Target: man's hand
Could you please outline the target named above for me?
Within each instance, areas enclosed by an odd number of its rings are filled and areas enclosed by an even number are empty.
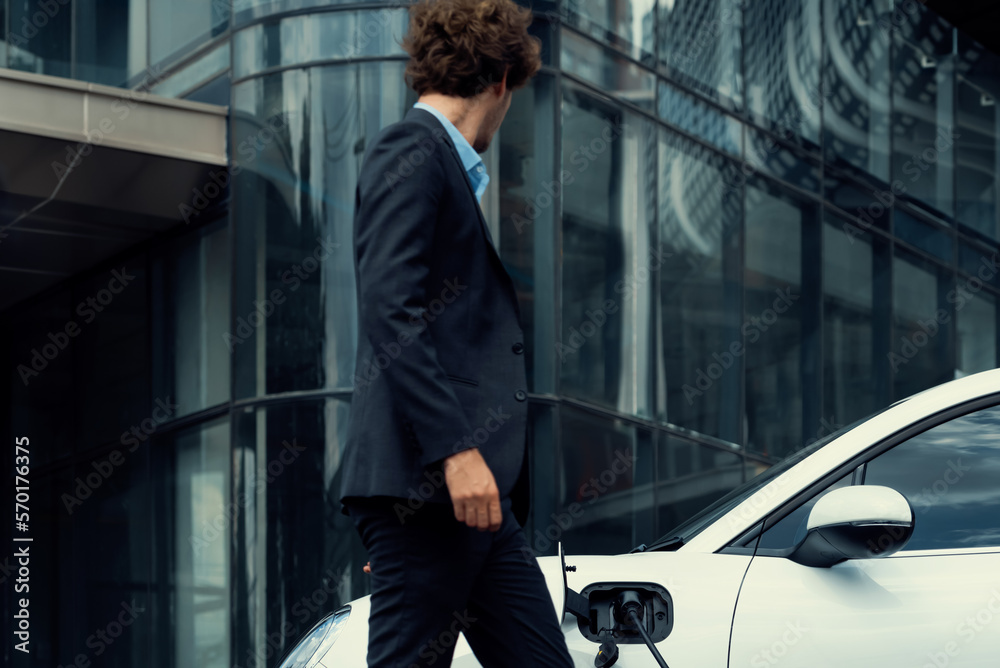
[[[502,522],[502,515],[498,489],[493,475],[482,456],[478,448],[471,448],[452,455],[444,460],[443,467],[446,483],[453,503],[456,520],[481,530],[498,531]]]

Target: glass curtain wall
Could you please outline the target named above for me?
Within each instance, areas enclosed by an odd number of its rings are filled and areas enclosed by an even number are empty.
[[[537,554],[554,554],[558,540],[571,552],[617,553],[660,536],[708,503],[803,444],[916,391],[997,365],[1000,284],[997,191],[997,58],[913,2],[674,0],[657,2],[538,4],[533,31],[543,37],[545,68],[514,100],[486,161],[492,178],[482,206],[518,292],[528,348],[532,512],[526,531]],[[357,320],[351,241],[356,178],[367,145],[380,129],[401,118],[416,99],[403,82],[405,9],[297,0],[169,3],[122,2],[115,20],[88,23],[86,3],[52,18],[27,44],[2,52],[11,67],[125,86],[162,63],[161,92],[230,104],[231,191],[229,217],[133,252],[5,314],[0,332],[10,374],[3,397],[11,433],[35,433],[40,536],[58,548],[39,560],[53,584],[38,593],[39,667],[72,663],[91,633],[128,607],[137,617],[106,655],[107,665],[271,665],[324,612],[367,592],[364,549],[337,504],[339,468],[354,377]],[[26,383],[17,370],[122,264],[137,277],[46,369]],[[78,507],[63,500],[116,450],[124,459]],[[5,2],[9,26],[21,26],[26,10]],[[163,28],[147,38],[141,24]]]
[[[46,546],[34,553],[31,610],[39,635],[32,637],[32,654],[8,654],[12,666],[80,665],[81,660],[108,666],[231,665],[231,543],[226,526],[231,517],[229,399],[229,355],[221,344],[229,323],[230,294],[229,229],[225,218],[121,256],[5,314],[1,334],[10,375],[3,394],[4,434],[29,439],[32,545]],[[32,366],[33,350],[49,356],[44,367]],[[59,339],[69,323],[76,325],[75,336]]]
[[[18,70],[122,87],[152,86],[163,77],[166,70],[227,33],[233,9],[239,3],[219,0],[6,0],[0,4],[0,28],[4,28],[0,46],[0,66]]]

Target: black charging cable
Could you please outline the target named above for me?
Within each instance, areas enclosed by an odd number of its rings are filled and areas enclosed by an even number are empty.
[[[661,668],[670,668],[656,648],[642,621],[644,607],[636,591],[624,591],[616,598],[614,609],[615,615],[619,622],[623,623],[627,620],[636,627],[640,635]]]

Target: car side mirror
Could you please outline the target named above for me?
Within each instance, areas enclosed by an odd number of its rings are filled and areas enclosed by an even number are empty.
[[[817,501],[808,516],[806,536],[793,550],[788,558],[802,565],[814,567],[828,567],[849,559],[881,558],[895,553],[904,547],[912,535],[915,523],[913,509],[906,497],[889,487],[868,485],[839,488],[828,493]]]

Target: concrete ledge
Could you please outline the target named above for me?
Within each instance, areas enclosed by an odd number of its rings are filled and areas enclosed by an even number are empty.
[[[162,97],[143,92],[0,68],[0,129],[62,140],[72,143],[85,143],[215,165],[227,165],[226,130],[228,107]]]

